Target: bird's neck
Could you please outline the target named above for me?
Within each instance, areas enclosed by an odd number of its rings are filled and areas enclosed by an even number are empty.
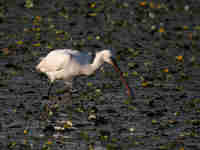
[[[83,74],[88,75],[90,75],[98,69],[103,63],[102,58],[101,60],[101,55],[96,55],[93,62],[92,63],[88,65],[83,68]]]
[[[92,62],[91,66],[95,72],[103,63],[101,56],[102,55],[97,55],[96,53],[96,55],[93,62]]]

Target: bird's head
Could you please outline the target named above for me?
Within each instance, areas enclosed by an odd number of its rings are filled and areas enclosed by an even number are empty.
[[[102,57],[102,61],[107,62],[105,63],[113,64],[113,60],[112,56],[113,56],[111,51],[109,50],[104,50],[100,52]]]
[[[117,72],[121,73],[120,74],[120,78],[125,85],[126,86],[128,95],[132,97],[134,96],[132,91],[125,79],[124,80],[123,74],[120,69],[118,65],[116,60],[115,60],[111,51],[109,50],[103,50],[96,55],[99,55],[100,56],[102,61],[112,65],[116,71]]]

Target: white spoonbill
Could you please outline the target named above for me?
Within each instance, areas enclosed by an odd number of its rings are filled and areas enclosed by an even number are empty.
[[[116,71],[120,73],[120,78],[126,87],[128,96],[133,96],[133,93],[126,81],[123,77],[123,74],[117,64],[115,60],[112,56],[112,54],[110,50],[103,50],[95,54],[94,58],[90,55],[86,53],[77,51],[78,50],[64,49],[57,49],[52,51],[45,57],[43,59],[42,57],[40,62],[36,67],[37,70],[46,74],[48,77],[51,83],[48,91],[48,97],[51,90],[52,84],[55,80],[64,80],[65,84],[70,85],[72,88],[72,80],[75,76],[82,75],[90,75],[93,73],[105,62],[112,65]]]

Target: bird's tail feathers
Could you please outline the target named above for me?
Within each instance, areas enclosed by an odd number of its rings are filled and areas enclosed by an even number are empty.
[[[42,66],[44,62],[43,59],[44,61],[44,57],[40,57],[38,60],[39,64],[36,66],[36,70],[41,71],[41,66]]]
[[[40,56],[39,61],[42,61],[44,58],[45,57],[41,57]]]

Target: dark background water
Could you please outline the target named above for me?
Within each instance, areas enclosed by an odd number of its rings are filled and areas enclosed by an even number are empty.
[[[199,14],[199,0],[182,1],[158,0],[147,1],[113,0],[108,1],[104,0],[93,1],[85,0],[80,1],[76,0],[48,0],[44,1],[30,0],[23,1],[1,0],[0,5],[0,132],[0,148],[5,149],[67,149],[71,150],[80,149],[100,150],[109,149],[137,150],[194,149],[200,149],[199,139],[200,133],[200,91],[200,58],[200,47],[199,38],[200,27]],[[105,65],[91,77],[79,77],[74,82],[74,88],[79,91],[70,95],[63,91],[63,83],[57,82],[52,91],[52,95],[48,100],[46,96],[48,88],[48,81],[46,77],[36,72],[35,67],[40,57],[45,55],[50,51],[57,48],[68,48],[88,52],[93,52],[105,49],[111,49],[115,54],[116,59],[135,94],[135,99],[129,99],[126,94],[125,89],[118,79],[120,78],[109,65]],[[72,121],[72,127],[68,126],[67,121]],[[65,130],[57,130],[58,126]]]

